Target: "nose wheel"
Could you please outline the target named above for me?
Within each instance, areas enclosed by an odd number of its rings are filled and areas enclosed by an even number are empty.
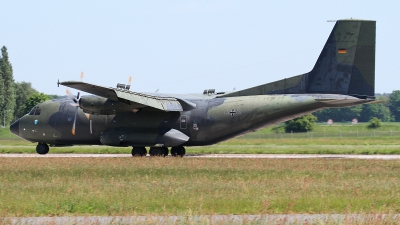
[[[36,150],[38,154],[43,155],[47,154],[49,151],[49,146],[47,144],[43,143],[38,143],[37,147],[36,145]]]
[[[182,157],[186,154],[186,151],[184,147],[183,146],[179,146],[177,147],[172,147],[171,150],[171,155],[175,157],[179,156]]]

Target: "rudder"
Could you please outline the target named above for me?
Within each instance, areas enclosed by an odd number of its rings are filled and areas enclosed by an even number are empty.
[[[375,49],[376,21],[348,19],[349,20],[338,20],[335,25],[317,61],[312,70],[308,73],[273,82],[243,90],[225,95],[223,97],[275,94],[305,94],[309,93],[330,94],[338,94],[349,95],[365,99],[370,98],[374,98],[375,84]]]

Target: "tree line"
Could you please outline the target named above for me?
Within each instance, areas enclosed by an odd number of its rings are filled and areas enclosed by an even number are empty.
[[[376,94],[377,99],[381,103],[359,105],[345,108],[329,108],[313,113],[313,115],[317,117],[319,122],[324,122],[330,119],[336,122],[348,122],[353,120],[351,119],[356,119],[360,122],[367,122],[375,117],[384,122],[400,122],[400,90],[396,90],[389,94]]]
[[[10,63],[7,49],[4,45],[1,49],[0,68],[0,120],[2,126],[9,126],[11,122],[12,122],[21,117],[27,113],[37,104],[55,97],[60,97],[55,95],[47,95],[39,92],[33,88],[31,82],[15,82],[13,76],[13,71],[11,63]]]

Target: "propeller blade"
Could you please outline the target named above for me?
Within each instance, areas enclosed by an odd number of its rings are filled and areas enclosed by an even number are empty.
[[[72,95],[72,93],[67,87],[66,91],[67,97],[72,100],[76,103],[78,103],[80,95],[80,93],[79,91],[76,97],[75,97],[73,93]]]
[[[84,72],[81,72],[80,79],[82,82],[84,78]]]
[[[70,92],[68,88],[67,87],[66,92],[67,97],[71,99],[71,100],[75,100],[75,96]]]
[[[76,107],[74,120],[72,130],[71,131],[72,135],[75,135],[75,131],[76,119],[78,111],[78,107]]]
[[[132,82],[132,76],[130,76],[128,82],[130,85]]]

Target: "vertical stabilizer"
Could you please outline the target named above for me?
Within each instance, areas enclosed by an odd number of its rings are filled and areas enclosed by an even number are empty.
[[[376,21],[351,20],[341,20],[337,21],[312,71],[307,74],[309,82],[307,86],[306,93],[320,93],[339,94],[352,95],[363,98],[370,96],[374,96],[375,70],[375,33]]]
[[[349,95],[361,98],[373,98],[375,89],[375,53],[376,21],[349,19],[347,20],[338,20],[335,25],[313,69],[308,73],[266,84],[224,95],[224,97],[242,96],[272,94],[305,94],[309,93],[330,94],[338,94]]]

